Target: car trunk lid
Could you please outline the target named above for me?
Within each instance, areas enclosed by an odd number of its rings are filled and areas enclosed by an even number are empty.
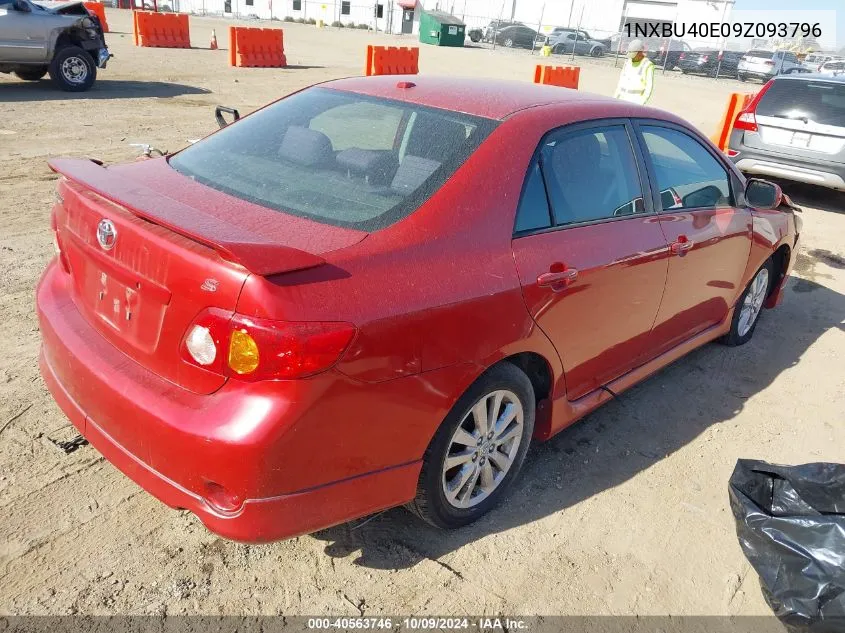
[[[793,155],[845,163],[845,83],[821,80],[779,79],[772,84],[761,97],[755,112],[758,134],[756,139],[751,135],[746,135],[746,143],[752,146],[756,142],[760,147],[776,151],[788,152]]]
[[[210,393],[222,386],[226,378],[184,361],[179,349],[190,325],[199,313],[210,307],[234,313],[242,287],[250,274],[268,276],[322,265],[324,252],[360,241],[367,233],[327,227],[253,205],[207,188],[173,172],[162,159],[107,169],[86,160],[55,160],[49,165],[64,177],[59,184],[60,203],[54,208],[54,219],[62,253],[71,273],[73,302],[95,329],[126,355],[163,378],[196,393]],[[323,234],[307,248],[308,233],[318,227]],[[184,201],[168,195],[176,192]]]

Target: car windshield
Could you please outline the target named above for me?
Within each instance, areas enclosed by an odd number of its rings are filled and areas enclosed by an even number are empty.
[[[410,214],[431,196],[473,152],[496,125],[492,120],[411,104],[323,88],[312,88],[285,98],[184,149],[169,160],[170,166],[180,173],[213,188],[266,207],[333,225],[366,230],[380,229]]]
[[[845,83],[782,79],[775,81],[763,95],[757,107],[757,114],[764,116],[771,116],[794,119],[804,119],[820,124],[845,127]]]

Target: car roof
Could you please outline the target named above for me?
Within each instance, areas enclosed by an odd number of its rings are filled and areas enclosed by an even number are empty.
[[[797,81],[825,81],[845,84],[845,74],[839,75],[827,75],[815,72],[809,73],[800,73],[784,75],[780,75],[774,79],[778,81],[782,80]]]
[[[520,110],[548,104],[591,101],[617,103],[614,99],[594,94],[552,86],[531,83],[527,81],[515,81],[438,76],[398,75],[355,77],[331,81],[321,84],[325,87],[454,111],[492,119],[503,119]],[[398,85],[407,82],[414,84],[411,88],[403,88]]]

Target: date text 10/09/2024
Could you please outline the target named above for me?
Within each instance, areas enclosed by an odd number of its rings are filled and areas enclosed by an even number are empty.
[[[515,631],[528,629],[528,623],[524,620],[499,617],[403,617],[399,618],[379,617],[338,617],[334,618],[308,618],[306,628],[316,630],[406,630],[410,631],[419,630],[467,630],[490,631]]]
[[[637,38],[681,38],[685,37],[702,38],[772,38],[776,37],[785,38],[809,37],[820,38],[822,34],[820,23],[796,22],[707,22],[693,23],[654,22],[645,24],[637,23],[625,23],[625,36]]]

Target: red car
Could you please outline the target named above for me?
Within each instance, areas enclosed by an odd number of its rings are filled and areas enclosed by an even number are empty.
[[[254,542],[292,537],[403,503],[433,525],[457,528],[496,506],[519,471],[531,439],[545,440],[619,393],[691,350],[718,337],[735,346],[750,339],[762,307],[776,306],[793,263],[801,223],[776,185],[744,178],[712,144],[682,120],[666,112],[549,86],[446,78],[388,76],[340,80],[305,89],[237,121],[174,155],[106,168],[89,160],[54,160],[50,166],[61,175],[52,220],[58,252],[37,287],[37,303],[43,337],[40,366],[50,391],[74,425],[107,459],[164,503],[196,513],[209,529],[231,539]]]

